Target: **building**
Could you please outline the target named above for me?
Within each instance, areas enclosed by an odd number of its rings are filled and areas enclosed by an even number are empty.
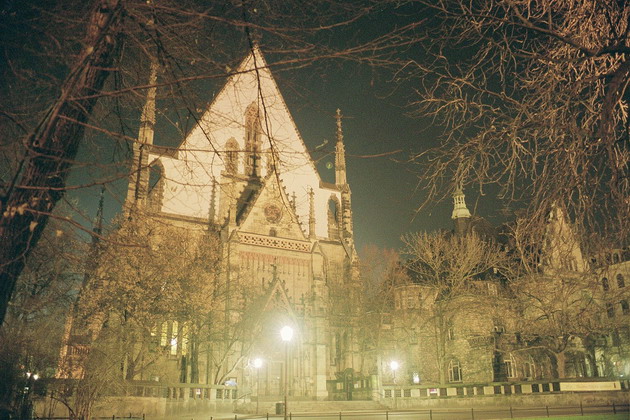
[[[158,229],[168,226],[184,232],[193,243],[202,235],[210,236],[220,243],[220,269],[217,281],[222,284],[224,295],[216,301],[213,314],[225,325],[238,325],[248,310],[247,338],[234,332],[196,343],[196,355],[191,349],[190,326],[183,320],[164,319],[152,326],[155,348],[161,348],[165,360],[149,373],[131,374],[127,379],[178,380],[182,382],[252,384],[254,374],[250,361],[259,356],[266,361],[257,375],[261,394],[278,395],[287,392],[291,395],[323,399],[328,396],[326,381],[353,365],[351,319],[341,314],[332,315],[332,288],[350,291],[357,278],[357,256],[354,245],[350,187],[347,180],[341,111],[336,112],[335,183],[322,181],[260,50],[255,46],[216,96],[195,127],[175,150],[153,145],[155,118],[155,89],[150,89],[143,112],[138,142],[134,144],[134,160],[125,207],[127,220],[139,220]],[[63,355],[86,354],[85,337],[82,344],[70,342]],[[284,324],[292,327],[295,335],[289,343],[282,343],[279,331]],[[94,341],[102,327],[94,326],[90,329]],[[255,314],[244,306],[256,302]],[[155,83],[157,71],[153,66],[150,80]],[[335,128],[331,117],[331,132]]]

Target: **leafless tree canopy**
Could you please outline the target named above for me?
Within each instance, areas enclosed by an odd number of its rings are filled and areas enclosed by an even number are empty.
[[[442,182],[452,179],[477,186],[482,192],[487,184],[499,184],[500,196],[519,207],[527,207],[534,223],[529,227],[542,226],[541,220],[555,201],[567,206],[572,217],[583,223],[588,230],[611,234],[616,242],[626,242],[630,211],[628,169],[629,160],[628,85],[630,78],[629,4],[624,1],[592,0],[585,1],[569,0],[485,0],[472,2],[459,0],[415,1],[424,6],[424,13],[431,16],[423,34],[426,55],[404,61],[398,75],[418,93],[412,109],[414,116],[432,115],[436,124],[444,125],[444,138],[439,148],[413,156],[413,160],[422,165],[421,182],[429,189],[428,201],[447,193]]]

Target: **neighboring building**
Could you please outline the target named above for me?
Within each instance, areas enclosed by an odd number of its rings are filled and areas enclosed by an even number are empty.
[[[595,344],[595,356],[599,375],[604,376],[630,378],[630,251],[626,249],[617,249],[592,259],[591,264],[596,267],[596,278],[601,294],[601,315],[612,327],[610,332],[600,337]]]
[[[555,205],[549,213],[542,246],[535,253],[538,266],[529,274],[521,274],[516,281],[506,282],[489,271],[483,278],[470,279],[457,293],[444,297],[437,293],[435,285],[410,273],[409,279],[393,289],[394,308],[386,318],[380,370],[385,382],[393,381],[393,373],[387,366],[388,360],[397,360],[402,367],[397,373],[399,382],[428,384],[461,383],[480,383],[547,379],[559,377],[627,376],[629,372],[630,328],[629,289],[626,285],[630,268],[629,262],[619,252],[609,255],[604,269],[589,267],[582,255],[579,242],[565,212]],[[508,238],[501,238],[493,227],[483,219],[472,215],[467,208],[462,188],[458,186],[453,195],[454,206],[452,217],[454,224],[453,235],[459,237],[474,234],[486,240],[509,244]]]

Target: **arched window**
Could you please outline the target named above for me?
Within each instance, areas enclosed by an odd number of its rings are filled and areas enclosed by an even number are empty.
[[[449,362],[448,368],[448,372],[449,382],[461,382],[462,380],[462,375],[460,363],[458,360],[454,359]]]
[[[630,312],[630,307],[628,301],[624,299],[625,300],[621,300],[620,303],[623,315],[628,315]]]
[[[225,169],[228,174],[236,174],[238,170],[238,144],[234,138],[230,138],[225,145]]]
[[[332,195],[328,202],[328,235],[329,239],[340,239],[341,214],[339,201],[336,196]]]
[[[623,275],[621,274],[617,274],[616,278],[617,282],[618,288],[624,288],[625,286],[625,279]]]
[[[516,378],[517,376],[516,364],[512,356],[511,355],[505,360],[504,360],[506,376],[508,378]]]
[[[149,166],[149,181],[147,199],[148,208],[152,211],[160,211],[163,203],[164,187],[164,170],[163,166],[159,160],[157,160]]]
[[[530,358],[530,360],[524,362],[523,365],[523,376],[528,379],[531,379],[535,377],[534,365],[533,363]]]
[[[604,291],[608,291],[609,289],[610,288],[608,279],[605,277],[601,279],[602,287]]]
[[[245,171],[247,176],[260,176],[260,168],[261,164],[260,160],[261,144],[261,132],[262,132],[259,109],[256,103],[252,103],[247,108],[245,114],[245,148],[246,154]]]

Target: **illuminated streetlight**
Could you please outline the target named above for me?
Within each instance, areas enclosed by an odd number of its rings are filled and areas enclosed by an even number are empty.
[[[390,369],[392,370],[393,374],[393,383],[396,384],[396,371],[399,369],[400,365],[398,361],[393,360],[391,361],[390,362]],[[396,391],[395,386],[393,390],[394,396],[393,394],[394,400],[394,408],[397,408]]]
[[[280,331],[280,333],[281,337],[284,342],[288,342],[292,340],[293,334],[293,328],[289,326],[284,326]]]
[[[259,391],[259,375],[260,369],[263,365],[263,359],[261,358],[255,358],[252,362],[253,367],[256,369],[256,377],[257,375],[256,384],[256,414],[258,414],[259,408],[259,400],[260,396]]]
[[[288,370],[289,362],[288,349],[289,343],[292,339],[294,331],[292,327],[285,325],[280,331],[281,338],[285,343],[285,356],[284,379],[284,420],[287,420],[288,406],[287,408],[288,385]]]

